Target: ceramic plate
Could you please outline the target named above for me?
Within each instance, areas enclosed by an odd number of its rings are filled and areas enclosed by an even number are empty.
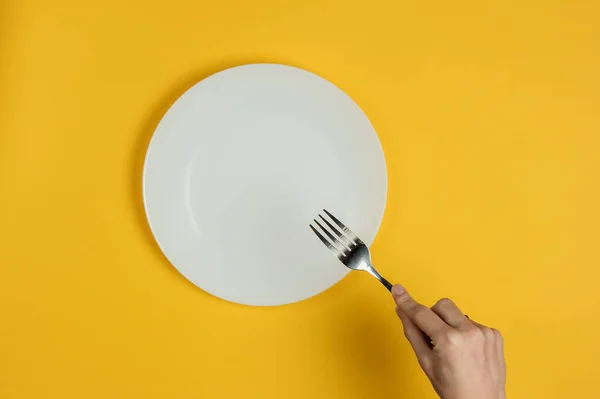
[[[308,224],[324,207],[343,221],[369,245],[374,239],[382,218],[386,199],[387,179],[384,157],[376,133],[364,113],[344,92],[326,80],[304,70],[276,64],[253,64],[228,69],[206,78],[189,89],[172,105],[157,127],[148,149],[143,176],[143,192],[146,211],[151,229],[161,249],[176,269],[195,285],[218,297],[236,303],[254,305],[280,305],[305,299],[321,292],[339,281],[348,271],[311,232]]]

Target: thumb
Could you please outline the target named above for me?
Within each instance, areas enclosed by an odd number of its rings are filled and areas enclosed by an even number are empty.
[[[401,312],[401,317],[403,322],[408,319],[429,337],[436,343],[442,332],[446,331],[449,327],[441,318],[430,309],[414,300],[402,285],[394,285],[392,288],[392,294],[398,308]]]
[[[425,306],[417,302],[413,298],[402,285],[397,284],[392,287],[392,295],[395,302],[398,308],[408,317],[412,320],[419,312],[423,313]]]
[[[394,300],[398,306],[405,303],[404,302],[408,299],[412,299],[403,286],[399,284],[395,284],[392,288],[391,292]]]

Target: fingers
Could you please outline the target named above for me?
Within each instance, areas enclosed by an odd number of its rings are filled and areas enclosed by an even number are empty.
[[[492,330],[494,333],[496,338],[497,346],[501,354],[502,353],[503,355],[504,349],[504,340],[500,331],[496,329],[492,329]]]
[[[470,323],[478,329],[482,334],[487,344],[489,354],[495,356],[500,359],[504,359],[504,349],[503,338],[501,334],[497,329],[491,328],[477,322],[471,320]]]
[[[392,290],[392,293],[395,301],[399,309],[424,333],[430,338],[434,345],[443,338],[444,334],[450,327],[439,317],[432,310],[425,306],[420,304],[413,299],[403,287],[399,285],[395,285]]]
[[[494,332],[496,336],[496,341],[495,343],[497,360],[498,358],[501,362],[501,369],[505,376],[506,372],[506,367],[504,355],[504,340],[499,330],[493,329]]]
[[[402,322],[405,335],[418,358],[421,364],[424,369],[426,360],[430,354],[431,350],[429,343],[429,339],[414,323],[400,308],[396,308],[396,312]]]
[[[442,298],[430,309],[435,313],[445,322],[452,327],[459,329],[459,328],[463,327],[468,320],[455,303],[451,300],[447,298]]]
[[[495,340],[495,335],[492,329],[484,325],[472,320],[470,320],[470,324],[471,323],[479,329],[483,334],[485,338],[490,340],[491,341]]]

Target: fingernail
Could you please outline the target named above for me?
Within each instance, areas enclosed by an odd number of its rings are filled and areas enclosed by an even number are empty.
[[[392,287],[392,293],[397,296],[400,295],[402,295],[406,291],[404,287],[398,284]]]

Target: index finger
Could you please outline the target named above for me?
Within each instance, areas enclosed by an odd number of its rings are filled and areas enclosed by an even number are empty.
[[[415,301],[405,289],[399,285],[395,285],[392,290],[393,297],[397,305],[414,323],[421,330],[429,337],[434,345],[438,343],[440,339],[451,327],[443,321],[440,317],[427,307]]]

